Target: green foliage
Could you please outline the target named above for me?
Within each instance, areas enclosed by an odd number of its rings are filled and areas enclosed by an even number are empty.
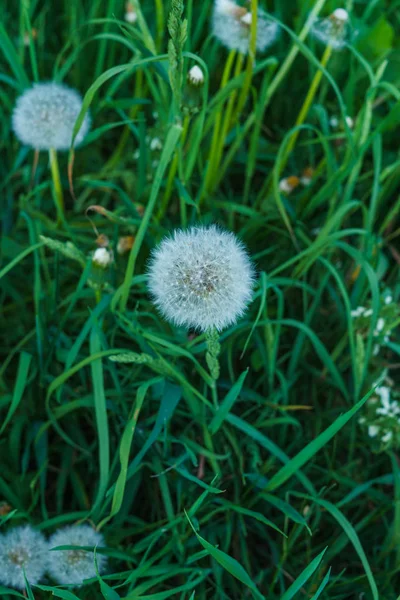
[[[58,585],[48,578],[22,592],[5,588],[0,582],[0,598],[123,599],[240,600],[244,598],[346,600],[354,598],[398,600],[400,585],[400,550],[399,385],[400,222],[398,129],[400,124],[399,60],[400,2],[381,0],[344,3],[350,12],[348,44],[340,51],[329,51],[311,34],[314,18],[326,18],[341,5],[333,0],[251,1],[279,22],[280,34],[275,44],[253,60],[223,48],[211,31],[213,0],[132,0],[127,6],[124,0],[25,0],[1,3],[0,38],[1,331],[0,390],[0,531],[28,522],[50,536],[58,527],[88,521],[103,532],[107,546],[95,550],[108,556],[108,569],[76,589]],[[171,230],[197,224],[216,223],[236,233],[253,257],[257,273],[253,300],[246,315],[227,330],[201,334],[172,326],[161,318],[148,295],[146,269],[153,249]],[[54,79],[76,88],[85,100],[73,134],[90,111],[93,127],[81,147],[57,156],[66,215],[56,221],[49,156],[20,146],[12,131],[11,116],[16,97],[33,82]],[[107,248],[113,261],[97,274],[90,259],[97,247]],[[203,70],[204,84],[188,92],[187,71],[196,64]],[[390,411],[381,400],[390,394]]]

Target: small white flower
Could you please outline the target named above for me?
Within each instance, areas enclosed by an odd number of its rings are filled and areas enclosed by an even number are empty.
[[[48,545],[43,535],[31,527],[27,525],[13,528],[3,535],[0,535],[0,583],[8,587],[24,590],[25,586],[24,571],[27,580],[32,585],[38,584],[44,575],[47,568]]]
[[[390,388],[386,386],[378,386],[375,391],[382,403],[384,407],[389,407],[390,399]]]
[[[202,69],[197,65],[195,65],[189,70],[188,75],[188,80],[192,85],[199,86],[203,84],[204,80],[204,75]]]
[[[97,248],[93,254],[92,258],[92,262],[97,266],[104,268],[107,268],[113,261],[113,257],[111,252],[105,248]]]
[[[366,311],[365,307],[361,306],[360,306],[351,311],[351,316],[354,318],[356,318],[363,315]]]
[[[178,325],[182,325],[205,331],[214,327],[219,331],[235,322],[244,312],[251,299],[254,277],[253,267],[243,246],[233,234],[219,229],[215,225],[207,227],[194,227],[186,231],[176,230],[173,237],[164,239],[158,248],[154,251],[149,269],[149,288],[157,307],[164,317]]]
[[[366,309],[363,314],[364,317],[368,317],[372,316],[373,312],[373,310],[371,309]]]
[[[385,304],[389,304],[391,303],[393,299],[391,295],[387,295],[385,298]]]
[[[231,50],[237,50],[243,54],[249,53],[250,33],[250,28],[252,20],[252,14],[246,9],[229,0],[215,0],[212,24],[213,35],[226,47]],[[263,52],[268,47],[274,43],[279,33],[279,27],[277,23],[268,17],[266,12],[258,8],[257,15],[256,51]]]
[[[382,331],[383,330],[385,325],[385,321],[383,318],[379,318],[377,322],[376,327],[374,331],[374,336],[378,336]]]
[[[373,348],[373,356],[377,356],[379,354],[380,350],[380,346],[379,344],[375,344]]]
[[[330,121],[329,122],[331,127],[335,129],[339,126],[339,119],[336,117],[331,117]]]
[[[393,437],[393,432],[391,431],[387,431],[383,437],[382,435],[382,442],[384,443],[388,443]]]
[[[370,425],[368,428],[368,435],[371,437],[376,437],[378,434],[380,429],[378,426],[374,425]]]
[[[350,116],[346,116],[345,119],[347,125],[351,130],[354,126],[354,122],[353,120]]]
[[[82,100],[78,92],[62,84],[50,82],[37,84],[25,91],[17,100],[12,117],[12,122],[14,133],[22,143],[38,150],[48,150],[52,148],[56,150],[69,150],[72,140],[72,132],[77,118],[82,107]],[[90,126],[90,118],[87,113],[75,140],[75,145],[81,144],[88,131]]]
[[[76,546],[79,548],[68,550],[57,550],[49,552],[49,564],[48,571],[52,578],[58,583],[63,585],[68,584],[78,587],[82,585],[85,579],[96,577],[96,573],[94,559],[94,552],[80,549],[79,547],[84,546],[94,547],[97,546],[105,546],[104,538],[102,534],[96,531],[89,525],[78,525],[76,526],[68,526],[57,531],[50,537],[49,544],[50,549],[62,546]],[[96,557],[99,574],[104,572],[107,561],[107,557],[97,552]]]
[[[160,138],[156,137],[154,138],[152,138],[150,142],[150,149],[153,151],[158,151],[162,150],[163,146],[162,142],[161,142]]]

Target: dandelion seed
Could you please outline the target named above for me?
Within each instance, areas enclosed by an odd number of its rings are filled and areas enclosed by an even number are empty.
[[[233,323],[242,315],[251,299],[254,279],[254,271],[245,249],[233,234],[219,229],[215,225],[207,227],[194,227],[186,231],[176,230],[171,238],[164,239],[153,254],[149,269],[149,289],[156,305],[165,318],[176,324],[205,331],[214,328],[221,330]]]
[[[195,65],[189,70],[187,78],[189,83],[190,83],[195,86],[199,86],[203,84],[204,82],[204,74],[201,68],[197,65]]]
[[[0,583],[6,586],[22,590],[26,588],[25,584],[24,573],[28,582],[32,585],[37,584],[42,578],[47,568],[48,545],[43,535],[28,525],[13,528],[5,534],[0,536]]]
[[[349,25],[350,21],[348,12],[344,9],[337,9],[327,18],[316,20],[311,30],[312,35],[317,39],[325,44],[331,46],[334,50],[339,50],[346,46],[350,32]]]
[[[250,35],[250,30],[252,19],[252,14],[245,8],[238,5],[234,2],[230,0],[215,0],[212,24],[213,35],[226,47],[231,50],[237,50],[243,54],[249,53]],[[268,18],[267,13],[261,9],[257,10],[257,24],[256,51],[263,52],[268,47],[274,43],[278,35],[279,27],[276,22]]]
[[[111,252],[104,247],[100,247],[95,250],[92,257],[92,263],[99,267],[106,269],[113,261],[113,257]]]
[[[14,133],[22,143],[38,150],[67,150],[71,147],[73,127],[82,107],[82,100],[78,92],[62,84],[51,82],[37,84],[23,93],[17,100],[12,117],[12,122]],[[75,140],[76,145],[82,142],[89,129],[90,119],[87,113]]]
[[[69,550],[57,550],[49,552],[49,564],[48,571],[52,578],[59,584],[70,584],[76,587],[80,587],[83,583],[85,579],[96,577],[96,573],[94,561],[94,552],[78,548]],[[61,546],[105,546],[105,541],[103,535],[96,531],[89,525],[78,525],[76,526],[70,526],[60,529],[53,534],[49,541],[49,549]],[[96,554],[97,565],[99,573],[105,572],[107,557],[101,554]]]

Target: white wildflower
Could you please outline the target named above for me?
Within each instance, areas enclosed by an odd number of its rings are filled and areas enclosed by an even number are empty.
[[[25,91],[17,100],[12,117],[13,130],[21,142],[38,150],[67,150],[71,147],[73,127],[82,107],[82,100],[77,91],[59,83],[50,82],[37,84]],[[90,118],[87,113],[75,140],[75,146],[82,142],[90,127]]]
[[[374,331],[374,336],[378,336],[381,333],[385,326],[385,321],[383,318],[379,318],[377,322],[376,327]]]
[[[92,262],[97,266],[101,267],[102,268],[107,268],[113,261],[113,257],[111,252],[105,248],[97,248],[93,254],[92,258]]]
[[[153,151],[158,151],[162,150],[163,145],[161,140],[157,137],[155,137],[151,139],[150,144],[150,149]]]
[[[390,303],[394,300],[393,299],[391,295],[387,295],[384,300],[385,304],[392,304]]]
[[[234,2],[230,0],[215,0],[212,24],[213,35],[226,47],[231,50],[237,50],[245,55],[249,52],[250,34],[250,30],[252,19],[252,14],[245,8],[238,5]],[[261,9],[257,10],[257,23],[256,50],[262,52],[275,42],[280,28],[276,22],[268,18],[267,13]]]
[[[125,13],[125,19],[127,22],[132,24],[136,22],[137,20],[137,16],[136,12],[133,11],[129,11]]]
[[[164,239],[153,255],[149,269],[149,289],[160,312],[169,320],[177,324],[205,331],[214,327],[220,330],[235,322],[244,312],[251,299],[254,276],[253,267],[243,246],[232,233],[222,231],[213,225],[208,227],[194,227],[186,231],[177,230],[171,238]]]
[[[104,537],[101,533],[97,532],[89,525],[79,525],[75,526],[68,526],[57,531],[52,535],[49,541],[49,549],[61,546],[77,546],[77,549],[63,550],[51,550],[49,553],[49,563],[48,572],[55,581],[60,584],[69,584],[77,587],[81,586],[85,579],[96,577],[96,573],[94,559],[94,552],[80,549],[79,547],[86,546],[92,547],[105,545]],[[99,574],[104,572],[107,561],[107,557],[97,552],[96,557]]]
[[[11,528],[5,535],[0,535],[0,583],[5,586],[23,590],[25,589],[25,585],[24,572],[28,582],[33,585],[37,584],[42,578],[47,568],[48,545],[43,535],[28,525]]]
[[[361,306],[360,306],[355,309],[351,310],[351,316],[354,318],[356,318],[363,315],[366,311],[365,307]]]
[[[199,86],[203,84],[204,82],[204,74],[202,70],[198,65],[194,65],[189,71],[187,76],[188,80],[191,84],[195,86]]]
[[[380,346],[379,344],[375,344],[373,348],[373,356],[377,356],[379,354],[380,350]]]
[[[354,122],[353,120],[350,116],[346,116],[345,119],[347,125],[351,130],[354,126]]]
[[[376,437],[378,434],[380,429],[378,426],[374,425],[370,425],[368,428],[368,435],[371,437]]]
[[[332,128],[336,129],[339,125],[339,120],[338,118],[334,116],[335,117],[331,117],[329,123]]]
[[[370,308],[371,309],[366,309],[363,314],[364,317],[368,317],[372,316],[373,312],[374,311]]]
[[[387,443],[392,440],[393,436],[393,432],[391,431],[387,431],[382,437],[381,439],[383,443]]]

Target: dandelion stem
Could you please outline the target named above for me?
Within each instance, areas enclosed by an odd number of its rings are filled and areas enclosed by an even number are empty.
[[[57,212],[57,224],[61,223],[64,219],[64,201],[57,156],[57,152],[54,148],[50,148],[49,151],[50,166],[51,170],[53,185],[53,194]]]

